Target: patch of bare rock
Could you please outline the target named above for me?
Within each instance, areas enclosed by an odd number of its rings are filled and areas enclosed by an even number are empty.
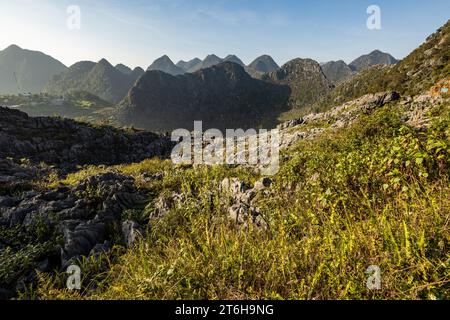
[[[78,258],[91,256],[108,251],[115,243],[130,247],[143,232],[142,228],[138,224],[123,217],[124,211],[146,201],[147,195],[135,188],[134,181],[131,177],[115,173],[106,173],[93,176],[83,181],[75,187],[61,186],[54,190],[40,191],[33,190],[19,194],[0,195],[0,226],[11,229],[18,228],[25,230],[35,227],[42,228],[60,236],[60,240],[53,243],[47,254],[39,257],[29,266],[25,266],[15,274],[10,277],[9,283],[0,283],[0,289],[15,292],[20,290],[36,276],[36,270],[46,272],[53,270],[63,270],[72,264],[77,264]],[[0,238],[0,252],[6,248],[12,239]],[[17,247],[13,250],[22,250]]]

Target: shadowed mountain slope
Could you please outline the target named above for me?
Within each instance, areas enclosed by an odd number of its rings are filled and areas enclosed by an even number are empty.
[[[338,83],[349,78],[350,77],[356,73],[343,61],[341,60],[337,61],[331,61],[322,65],[322,69],[328,80],[329,80],[334,83]]]
[[[148,71],[136,84],[120,104],[118,117],[121,123],[135,126],[155,131],[167,131],[179,128],[193,129],[194,120],[202,120],[204,128],[216,128],[220,129],[233,128],[254,128],[266,123],[267,119],[276,119],[276,115],[285,110],[290,91],[287,86],[269,83],[254,79],[248,75],[242,67],[234,63],[226,62],[219,65],[204,69],[192,74],[187,74],[175,77],[159,71]],[[275,122],[269,125],[274,126]]]
[[[103,59],[97,63],[86,61],[76,63],[63,73],[55,76],[49,81],[44,89],[44,92],[55,95],[63,95],[70,92],[84,91],[96,95],[105,100],[112,103],[117,103],[123,98],[135,82],[143,73],[142,68],[137,68],[129,74],[126,74],[113,67],[107,60]]]
[[[269,81],[277,84],[289,86],[291,90],[290,105],[293,108],[302,108],[310,105],[318,101],[321,97],[325,95],[332,89],[332,85],[323,72],[320,66],[316,61],[309,59],[302,59],[298,58],[288,62],[279,69],[263,76],[263,80]]]

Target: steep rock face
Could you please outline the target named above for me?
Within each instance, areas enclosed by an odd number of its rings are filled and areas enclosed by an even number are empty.
[[[361,56],[349,64],[350,68],[354,71],[359,72],[369,68],[376,65],[392,65],[398,62],[393,56],[387,53],[381,52],[380,50],[376,50],[368,54]]]
[[[113,67],[107,60],[103,59],[97,63],[86,61],[76,63],[67,70],[51,79],[44,88],[44,92],[55,95],[63,95],[70,92],[83,91],[96,95],[105,100],[112,103],[117,103],[123,98],[134,83],[142,73],[140,67],[128,75]]]
[[[291,90],[290,103],[291,107],[296,108],[301,108],[312,104],[328,93],[332,89],[332,85],[323,72],[320,66],[316,61],[309,59],[302,59],[298,58],[291,61],[282,66],[280,69],[264,75],[262,79],[274,83],[289,86]]]
[[[152,70],[164,72],[174,76],[184,74],[185,72],[183,69],[175,65],[170,58],[166,55],[165,55],[160,58],[154,61],[150,67],[149,66],[148,71],[152,71]]]
[[[130,91],[128,95],[120,104],[118,117],[122,123],[133,125],[154,131],[166,131],[181,128],[192,129],[195,120],[202,120],[204,128],[253,128],[263,124],[266,119],[274,119],[276,115],[284,110],[290,91],[288,87],[282,85],[268,83],[251,78],[240,65],[227,62],[213,67],[201,70],[195,73],[176,77],[160,72],[154,71],[147,72]]]
[[[353,75],[354,75],[354,72],[344,61],[340,60],[338,61],[331,61],[322,65],[322,69],[327,79],[336,84],[349,78]]]
[[[40,117],[32,118],[19,111],[0,107],[0,159],[12,158],[17,160],[28,158],[34,163],[44,163],[67,167],[73,167],[77,165],[92,164],[117,164],[138,161],[156,156],[165,156],[171,148],[172,144],[168,138],[159,136],[155,134],[146,132],[127,132],[107,126],[97,128],[67,119]]]
[[[0,94],[36,93],[40,93],[47,82],[55,75],[59,74],[67,69],[62,63],[51,57],[40,52],[22,49],[16,45],[12,45],[0,52]]]

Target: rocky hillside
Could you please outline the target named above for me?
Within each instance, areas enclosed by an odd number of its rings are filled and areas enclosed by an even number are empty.
[[[235,299],[235,287],[241,286],[240,298],[253,299],[275,295],[287,299],[374,298],[365,288],[367,263],[375,255],[384,267],[384,289],[377,293],[379,299],[410,298],[421,299],[446,298],[445,267],[448,257],[446,224],[448,220],[450,96],[441,90],[450,83],[445,80],[416,96],[403,96],[393,91],[365,95],[322,113],[312,114],[279,125],[281,140],[280,168],[274,176],[263,178],[257,168],[245,165],[234,167],[177,166],[161,159],[143,160],[153,156],[165,156],[172,145],[167,138],[144,132],[126,132],[108,127],[95,128],[71,121],[52,118],[30,118],[18,111],[0,108],[0,299],[10,299],[19,293],[43,299],[67,298],[110,299],[137,297],[148,299],[176,298],[209,299]],[[226,63],[197,73],[198,79],[227,79],[219,85],[232,89],[243,81],[267,85],[251,78],[235,63]],[[84,275],[81,296],[65,289],[65,268],[73,263],[82,265]],[[159,71],[149,71],[142,79],[168,84],[176,78],[177,83],[189,75],[174,77]],[[317,270],[327,261],[331,274],[321,275],[321,285],[317,287]],[[246,277],[235,277],[242,264],[243,258],[246,263]],[[280,266],[272,261],[284,261],[285,276],[278,277]],[[194,290],[183,283],[186,274],[190,275]],[[126,165],[104,166],[141,160],[145,161]],[[220,89],[208,84],[208,93]],[[79,168],[77,164],[102,164]],[[335,265],[336,253],[340,251],[340,261]],[[141,279],[149,279],[153,277],[143,288]],[[210,288],[211,279],[219,285]]]
[[[82,299],[112,299],[138,297],[145,299],[178,298],[205,299],[234,299],[237,285],[243,289],[238,298],[252,299],[275,296],[287,299],[373,299],[373,293],[367,291],[365,271],[373,256],[384,266],[383,288],[376,297],[382,299],[443,299],[447,297],[445,267],[448,260],[448,200],[450,96],[433,91],[413,97],[402,97],[396,92],[383,92],[366,95],[323,113],[309,115],[280,125],[282,149],[278,174],[270,177],[261,176],[253,166],[178,166],[156,159],[126,166],[84,168],[38,191],[34,190],[1,195],[0,244],[7,248],[0,253],[6,262],[0,273],[0,292],[8,298],[24,288],[24,283],[38,283],[33,294],[45,299],[81,297],[64,288],[65,273],[51,272],[53,266],[59,271],[80,256],[91,257],[82,270],[90,271],[84,281]],[[23,165],[12,165],[3,161],[0,165],[0,174],[16,172],[16,179],[43,173]],[[317,286],[318,268],[325,265],[331,270],[321,276],[321,284]],[[133,249],[119,252],[110,249],[113,244]],[[236,277],[242,265],[245,260],[246,276]],[[280,265],[272,261],[283,261],[284,276],[279,276]],[[23,256],[27,257],[28,264],[13,263]],[[191,287],[184,285],[186,274],[190,277]],[[47,274],[36,279],[35,269]],[[335,264],[336,252],[340,253],[339,263]]]
[[[328,80],[329,80],[333,83],[336,84],[349,78],[355,74],[355,73],[344,61],[340,60],[338,61],[331,61],[327,63],[326,63],[321,66],[324,73]]]
[[[289,62],[279,69],[270,73],[260,73],[261,80],[257,80],[257,75],[249,76],[249,67],[245,68],[232,62],[228,62],[175,78],[169,75],[155,72],[147,72],[133,88],[119,106],[118,117],[120,123],[150,130],[159,131],[168,131],[178,128],[192,128],[194,120],[202,120],[207,128],[253,128],[262,125],[270,127],[276,125],[278,116],[291,109],[301,109],[314,103],[329,92],[332,88],[331,82],[327,79],[318,63],[309,59],[296,59]]]
[[[161,71],[175,76],[178,75],[186,73],[183,69],[175,65],[170,58],[166,55],[164,55],[153,62],[148,69],[148,71],[152,71],[153,70],[157,71]]]
[[[96,127],[80,123],[73,120],[47,117],[40,117],[32,118],[22,112],[1,107],[0,112],[0,159],[10,158],[17,160],[27,158],[33,163],[43,163],[65,167],[73,167],[86,164],[114,164],[138,161],[156,156],[162,156],[166,154],[171,145],[169,138],[159,136],[155,134],[144,132],[128,132],[110,127]]]
[[[193,129],[194,120],[202,120],[205,128],[253,128],[259,126],[269,119],[276,119],[276,115],[284,111],[289,94],[289,87],[278,84],[265,82],[251,78],[242,67],[234,63],[228,62],[209,68],[203,69],[197,72],[176,77],[157,71],[149,71],[142,77],[130,91],[126,98],[120,104],[118,117],[121,123],[155,131],[167,131],[179,128]]]
[[[119,174],[105,174],[90,178],[74,187],[56,186],[54,190],[42,188],[44,184],[51,182],[52,177],[64,176],[68,172],[73,172],[82,165],[108,165],[135,162],[154,157],[164,158],[169,154],[173,145],[169,138],[145,132],[117,130],[111,127],[94,127],[69,120],[42,117],[32,118],[19,111],[0,107],[0,293],[0,300],[11,298],[31,284],[36,282],[37,271],[48,272],[65,268],[78,258],[97,255],[111,249],[114,244],[131,245],[141,231],[136,222],[127,220],[125,210],[134,208],[146,200],[147,195],[135,187],[133,178]]]
[[[4,178],[12,178],[17,184],[22,178],[22,182],[43,178],[43,172],[38,170],[14,164],[10,161],[1,159],[0,164],[0,256],[3,260],[0,264],[0,300],[12,298],[37,281],[37,272],[51,272],[55,270],[63,270],[83,257],[95,258],[111,250],[114,245],[130,246],[144,233],[135,221],[128,220],[124,212],[140,204],[147,198],[146,194],[135,187],[133,178],[119,174],[108,173],[87,179],[82,183],[72,187],[60,186],[52,190],[31,190],[24,184],[14,186],[22,192],[13,194],[11,186],[5,188]]]
[[[276,84],[288,86],[291,90],[290,101],[290,107],[298,109],[312,104],[331,91],[332,87],[331,82],[327,79],[320,66],[316,61],[309,59],[302,59],[298,58],[291,61],[282,66],[280,69],[264,75],[263,80]]]
[[[0,94],[40,93],[48,81],[55,75],[59,74],[67,69],[62,63],[51,57],[40,52],[27,50],[21,48],[15,45],[12,45],[0,52]]]
[[[353,71],[358,72],[362,71],[376,65],[391,65],[395,64],[399,61],[391,55],[387,53],[381,52],[380,50],[376,50],[368,54],[360,57],[349,64],[349,66]]]
[[[363,71],[349,80],[340,84],[326,97],[319,102],[318,107],[324,109],[337,105],[349,100],[354,99],[366,93],[374,93],[389,90],[395,90],[402,94],[411,95],[416,95],[424,90],[427,90],[442,80],[450,77],[450,65],[449,61],[450,53],[450,20],[432,35],[427,38],[426,42],[402,60],[394,65],[388,66],[378,65]]]
[[[266,177],[256,165],[176,165],[166,158],[173,146],[168,137],[146,132],[88,125],[58,118],[32,118],[19,111],[0,107],[0,298],[44,299],[249,300],[273,299],[296,300],[445,300],[449,300],[450,142],[450,21],[408,57],[392,66],[374,66],[333,87],[316,61],[297,58],[265,76],[263,81],[252,78],[237,63],[227,62],[189,74],[173,76],[161,71],[148,71],[139,79],[119,106],[119,117],[124,123],[163,131],[179,128],[192,129],[193,120],[204,120],[204,128],[258,127],[290,106],[298,109],[313,103],[321,96],[326,110],[305,115],[279,125],[281,151],[270,154],[277,160],[274,174]],[[82,273],[81,290],[67,290],[67,265],[79,265]],[[382,271],[381,288],[368,290],[368,266],[379,266]],[[78,65],[80,72],[90,73],[95,66],[88,63]]]
[[[44,92],[54,95],[63,95],[70,92],[77,91],[84,91],[96,95],[105,100],[112,103],[117,103],[126,95],[128,91],[136,81],[143,73],[142,68],[137,68],[129,74],[124,73],[115,68],[107,60],[103,59],[97,63],[86,61],[76,63],[64,72],[53,77],[44,88]]]

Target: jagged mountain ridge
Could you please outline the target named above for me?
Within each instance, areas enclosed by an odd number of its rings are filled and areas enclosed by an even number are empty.
[[[167,76],[163,73],[146,73],[136,85],[120,105],[118,114],[119,122],[125,125],[132,125],[150,130],[165,131],[181,128],[192,128],[194,120],[203,120],[208,128],[221,128],[238,127],[251,128],[270,123],[274,125],[279,115],[291,109],[297,109],[311,105],[331,90],[333,86],[324,74],[316,61],[309,59],[294,59],[286,64],[281,68],[271,73],[264,74],[261,80],[250,77],[244,68],[233,62],[227,62],[175,78]],[[275,106],[271,112],[271,102]]]
[[[320,98],[330,92],[333,87],[330,81],[326,77],[321,68],[318,62],[311,59],[304,59],[298,58],[288,62],[279,69],[263,76],[263,80],[278,84],[290,86],[291,92],[289,102],[291,108],[300,108],[308,106],[316,102]]]
[[[276,114],[285,111],[286,105],[290,92],[287,86],[269,83],[255,79],[246,73],[243,67],[231,62],[226,62],[212,67],[175,77],[158,71],[149,71],[139,80],[119,106],[118,118],[122,124],[131,125],[155,131],[167,131],[179,128],[192,129],[195,120],[202,120],[205,128],[256,128],[268,119],[276,119]]]
[[[330,61],[326,63],[322,63],[321,66],[325,74],[330,81],[336,84],[350,78],[354,75],[369,68],[373,66],[382,65],[391,65],[395,64],[399,61],[388,53],[381,52],[380,50],[375,50],[370,53],[363,55],[357,58],[349,64],[347,64],[342,60],[334,61]]]
[[[211,55],[206,56],[202,62],[190,68],[187,72],[192,73],[198,71],[202,69],[208,68],[219,64],[224,61],[223,60],[223,59],[214,54],[209,54]]]
[[[260,79],[264,73],[273,71],[278,69],[279,67],[273,59],[273,58],[267,55],[264,55],[256,58],[248,67],[238,56],[231,54],[223,58],[211,53],[202,60],[197,58],[187,61],[181,60],[174,66],[178,69],[174,69],[170,60],[167,56],[163,57],[164,63],[158,67],[149,68],[149,70],[159,70],[174,75],[178,75],[184,73],[193,73],[197,71],[217,65],[223,62],[232,62],[244,67],[248,74],[255,78]],[[155,61],[161,64],[158,60],[162,59],[162,57]],[[180,69],[184,71],[183,73]]]

